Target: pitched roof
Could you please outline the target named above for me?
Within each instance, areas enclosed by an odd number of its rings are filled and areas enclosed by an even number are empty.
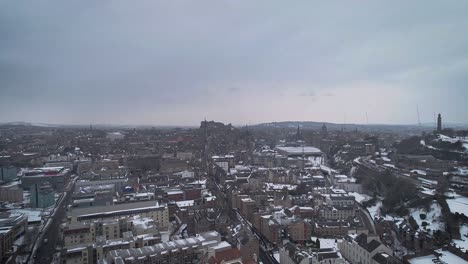
[[[374,239],[370,242],[368,244],[367,239],[367,235],[363,233],[362,233],[355,238],[355,240],[361,247],[365,249],[369,252],[371,252],[378,248],[381,244],[380,242]]]
[[[208,261],[209,264],[221,263],[223,261],[229,261],[234,260],[238,258],[240,258],[241,255],[239,249],[235,248],[232,248],[218,252],[216,252],[215,256],[212,256]]]

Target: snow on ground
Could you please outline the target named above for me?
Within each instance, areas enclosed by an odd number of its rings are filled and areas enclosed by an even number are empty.
[[[319,238],[320,244],[320,249],[331,248],[337,249],[337,242],[335,242],[335,239],[331,239]]]
[[[463,214],[462,213],[466,215],[468,211],[468,198],[457,194],[454,194],[455,199],[446,199],[448,205],[452,214],[457,212],[461,214]]]
[[[411,173],[419,174],[420,175],[425,175],[423,176],[427,175],[426,171],[422,170],[420,170],[414,169],[416,170],[411,170]]]
[[[458,195],[452,190],[454,189],[449,189],[448,191],[444,193],[444,195],[450,198],[454,198]]]
[[[429,255],[427,256],[419,257],[411,259],[409,261],[410,264],[428,264],[433,263],[432,260],[436,258],[435,255]]]
[[[422,182],[424,184],[429,184],[436,185],[439,183],[435,180],[432,180],[419,177],[418,176],[418,180]]]
[[[15,209],[10,212],[15,213],[24,213],[28,218],[28,222],[32,222],[41,221],[43,212],[43,210],[37,209]]]
[[[463,259],[448,251],[444,251],[440,249],[435,251],[438,252],[436,253],[442,254],[439,258],[440,261],[445,264],[466,264],[467,262]],[[426,264],[435,263],[437,262],[432,261],[437,259],[436,255],[431,254],[426,256],[414,258],[409,260],[409,264]]]
[[[335,170],[330,168],[331,167],[326,166],[321,164],[320,167],[321,170],[328,173],[330,175],[332,175],[332,173],[337,173],[339,172]]]
[[[312,156],[307,158],[309,162],[311,162],[314,166],[318,166],[322,164],[323,162],[322,157],[316,157]]]
[[[387,221],[400,222],[406,219],[403,218],[398,216],[386,215],[385,214],[384,219]]]
[[[367,201],[373,198],[367,195],[363,194],[362,194],[355,192],[349,192],[348,195],[356,197],[355,198],[356,202],[360,203],[361,204],[363,203],[361,202]]]
[[[275,259],[276,259],[279,264],[280,262],[280,253],[276,251],[277,252],[273,252],[275,253],[273,254]]]
[[[24,244],[24,242],[25,234],[22,235],[22,236],[15,240],[14,245],[18,245],[19,246]]]
[[[448,137],[450,136],[444,136],[446,135],[439,134],[438,136],[439,140],[448,142],[452,143],[456,143],[458,140],[459,139]]]
[[[170,236],[169,232],[165,231],[161,232],[160,231],[161,236],[161,240],[162,242],[166,242],[170,241]]]
[[[432,196],[436,194],[436,190],[434,189],[429,189],[424,187],[420,188],[422,189],[420,192],[427,195],[431,195]]]
[[[461,225],[460,227],[460,231],[461,239],[453,239],[452,242],[456,244],[459,247],[464,248],[465,251],[468,250],[468,225]]]
[[[429,211],[426,212],[426,210],[421,208],[411,209],[411,213],[410,214],[415,220],[419,226],[419,230],[443,230],[445,228],[445,224],[442,221],[443,219],[440,205],[435,201],[433,201],[429,210]],[[425,229],[423,228],[422,224],[425,220],[428,224]],[[422,219],[420,218],[420,214],[426,214],[426,219]]]
[[[382,205],[382,203],[379,199],[379,201],[377,201],[375,205],[367,208],[367,209],[369,212],[372,218],[373,219],[374,219],[379,216],[380,216],[380,209]]]
[[[443,255],[439,259],[448,264],[466,264],[467,262],[463,259],[448,251],[444,251],[440,249],[435,251],[438,253]]]

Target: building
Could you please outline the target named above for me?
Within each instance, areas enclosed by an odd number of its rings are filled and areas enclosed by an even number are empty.
[[[150,170],[159,171],[161,164],[161,157],[158,155],[139,155],[135,156],[128,156],[125,163],[130,170],[138,170],[145,171]]]
[[[123,233],[131,231],[135,236],[151,234],[149,235],[160,236],[159,230],[154,220],[150,218],[143,218],[139,216],[134,216],[132,217],[124,217],[117,219],[95,220],[93,221],[64,224],[62,228],[64,246],[68,248],[73,246],[92,243],[96,242],[96,238],[103,237],[107,240],[123,238]]]
[[[0,186],[0,201],[5,202],[15,203],[18,202],[22,202],[24,198],[23,197],[23,189],[19,187],[19,186],[18,182],[17,182],[6,185]]]
[[[43,167],[41,168],[36,168],[32,170],[25,172],[21,179],[21,183],[23,188],[25,189],[29,188],[35,184],[40,184],[44,182],[48,182],[55,190],[60,191],[64,188],[65,185],[68,181],[70,177],[70,170],[63,167]]]
[[[106,263],[111,264],[149,263],[163,263],[172,264],[195,263],[209,263],[209,259],[214,256],[216,257],[217,253],[231,248],[226,242],[222,242],[219,233],[213,231],[211,232],[203,233],[195,237],[190,237],[186,239],[181,239],[157,244],[153,246],[149,246],[136,249],[134,248],[122,250],[113,250],[107,253],[106,258]]]
[[[310,157],[316,156],[318,157],[322,157],[323,155],[322,151],[320,149],[310,146],[301,146],[297,144],[291,144],[287,145],[284,145],[276,146],[275,149],[280,154],[289,157],[303,157],[301,156]]]
[[[253,213],[257,211],[257,207],[255,201],[253,200],[249,197],[250,198],[244,198],[240,200],[240,211],[245,217],[251,221],[252,221]]]
[[[440,132],[442,131],[442,118],[440,113],[439,112],[437,119],[437,131]]]
[[[350,235],[346,236],[343,240],[338,243],[338,247],[342,255],[349,261],[353,263],[372,264],[379,262],[374,262],[373,258],[379,253],[384,254],[388,256],[392,256],[392,250],[377,240],[379,238],[375,237],[368,236],[365,234],[358,235]]]
[[[0,167],[0,182],[2,182],[7,183],[12,181],[17,178],[18,169],[17,168],[12,166],[7,166],[9,167]]]
[[[122,238],[114,239],[107,239],[103,236],[98,236],[95,243],[83,244],[63,249],[62,252],[64,259],[63,263],[68,264],[83,264],[104,263],[106,255],[111,251],[116,250],[125,250],[138,249],[160,243],[160,236],[146,235],[135,236],[130,232],[124,232]]]
[[[95,180],[91,181],[83,180],[78,181],[75,183],[74,192],[77,193],[91,193],[97,191],[102,191],[103,189],[107,190],[111,190],[114,194],[117,191],[121,191],[128,180],[125,178],[117,178],[117,179]]]
[[[126,137],[125,136],[123,133],[116,131],[118,132],[109,132],[106,134],[106,138],[112,141],[118,140],[122,140]]]
[[[312,263],[327,264],[342,264],[346,263],[344,258],[341,255],[341,254],[333,249],[321,249],[314,251],[310,248],[302,248],[289,242],[283,247],[281,247],[279,251],[280,255],[280,264],[308,264]]]
[[[31,186],[30,189],[31,191],[30,204],[32,208],[46,208],[54,205],[55,203],[55,193],[51,185],[47,182],[43,182],[42,184],[38,183]]]
[[[13,214],[9,212],[2,212],[0,215],[0,262],[7,252],[10,251],[15,241],[23,235],[24,235],[27,229],[27,225],[28,221],[26,214]]]
[[[313,232],[317,235],[322,237],[333,236],[333,237],[340,236],[346,236],[348,233],[351,227],[349,222],[344,220],[327,220],[323,221],[318,219],[315,223]]]
[[[194,156],[192,152],[177,152],[176,157],[181,160],[191,160],[193,157]]]
[[[72,223],[102,219],[116,219],[122,217],[138,216],[151,218],[155,221],[159,228],[164,229],[168,227],[169,219],[168,207],[165,205],[160,205],[154,201],[145,201],[143,202],[136,202],[132,203],[116,204],[108,206],[100,206],[80,208],[72,208],[68,215],[70,223]]]
[[[355,212],[355,207],[353,206],[331,206],[321,205],[319,211],[319,217],[326,220],[345,220],[351,217],[354,217],[356,213]]]
[[[312,227],[310,223],[301,219],[295,219],[287,226],[290,236],[291,240],[297,243],[304,244],[306,240],[307,241],[310,240],[312,232]]]
[[[343,194],[339,193],[340,194],[331,194],[327,196],[326,197],[326,201],[327,205],[334,206],[354,206],[355,204],[355,200],[354,196],[351,196],[347,194]]]

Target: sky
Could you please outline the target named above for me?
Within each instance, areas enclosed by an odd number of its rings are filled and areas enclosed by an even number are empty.
[[[275,121],[324,121],[342,123],[414,124],[418,122],[417,108],[422,122],[433,122],[435,113],[441,113],[447,122],[468,123],[468,1],[384,1],[374,0],[326,1],[238,1],[178,1],[140,0],[136,1],[54,0],[22,1],[0,0],[0,122],[19,121],[60,124],[195,125],[204,119],[241,125]]]

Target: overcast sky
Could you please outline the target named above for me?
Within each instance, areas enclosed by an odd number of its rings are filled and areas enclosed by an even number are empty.
[[[241,124],[290,120],[301,120],[358,123],[370,123],[417,123],[417,104],[422,122],[433,122],[434,113],[442,113],[446,121],[468,123],[468,1],[271,1],[176,1],[117,1],[24,1],[0,1],[0,122],[19,121],[72,124],[106,123],[115,124],[194,125],[205,119]]]

